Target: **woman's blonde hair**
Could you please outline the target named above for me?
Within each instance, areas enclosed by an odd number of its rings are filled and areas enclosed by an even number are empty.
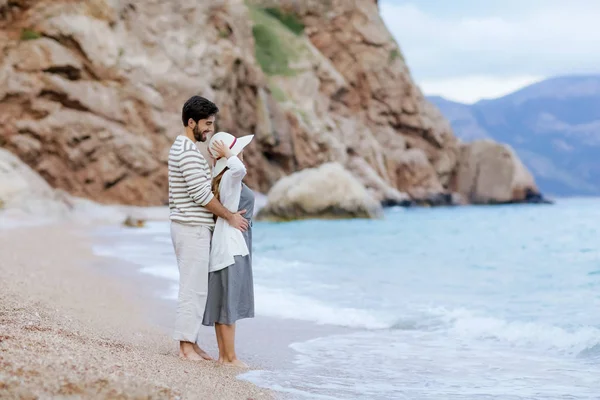
[[[212,191],[216,199],[220,201],[220,184],[225,172],[229,169],[226,167],[220,174],[213,178],[212,183]],[[217,217],[218,216],[214,215],[213,216],[216,222]]]

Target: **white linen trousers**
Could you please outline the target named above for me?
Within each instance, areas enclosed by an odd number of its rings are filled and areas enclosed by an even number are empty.
[[[171,235],[179,271],[179,290],[175,324],[174,340],[198,343],[198,337],[202,322],[206,303],[208,286],[208,276],[212,231],[209,226],[197,225],[188,225],[175,222],[171,222]]]

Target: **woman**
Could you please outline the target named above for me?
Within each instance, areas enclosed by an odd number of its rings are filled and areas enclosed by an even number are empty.
[[[229,211],[245,211],[244,217],[249,220],[249,227],[246,233],[234,228],[221,218],[217,219],[212,239],[210,259],[207,301],[203,321],[204,326],[215,326],[219,352],[219,363],[240,367],[248,367],[237,358],[235,351],[235,322],[240,319],[254,317],[254,302],[251,249],[252,245],[252,226],[251,222],[254,206],[254,194],[242,181],[247,172],[243,162],[242,150],[253,140],[253,135],[236,138],[229,133],[219,132],[211,138],[208,148],[215,161],[213,172],[213,193]]]

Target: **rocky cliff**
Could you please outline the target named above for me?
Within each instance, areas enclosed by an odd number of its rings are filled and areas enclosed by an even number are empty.
[[[215,101],[221,109],[217,128],[241,135],[255,132],[257,139],[244,158],[249,168],[249,185],[265,193],[283,176],[334,161],[349,170],[377,200],[388,203],[406,201],[406,194],[419,201],[470,186],[457,178],[461,148],[448,123],[415,86],[399,48],[381,20],[375,0],[242,1],[148,0],[141,2],[117,0],[0,0],[0,140],[0,145],[17,155],[54,187],[102,202],[147,205],[164,204],[167,199],[166,165],[168,148],[175,136],[181,133],[180,107],[190,95],[200,94]]]

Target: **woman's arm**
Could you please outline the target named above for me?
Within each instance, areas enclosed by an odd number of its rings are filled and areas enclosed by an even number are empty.
[[[224,202],[231,196],[239,196],[239,191],[241,188],[242,181],[246,173],[246,169],[244,165],[237,156],[231,156],[227,161],[227,169],[224,173],[220,183],[220,197],[222,202]]]
[[[229,172],[232,178],[237,181],[237,180],[241,181],[247,172],[246,168],[242,161],[236,156],[232,156],[227,159],[227,165],[228,171],[225,173]]]

